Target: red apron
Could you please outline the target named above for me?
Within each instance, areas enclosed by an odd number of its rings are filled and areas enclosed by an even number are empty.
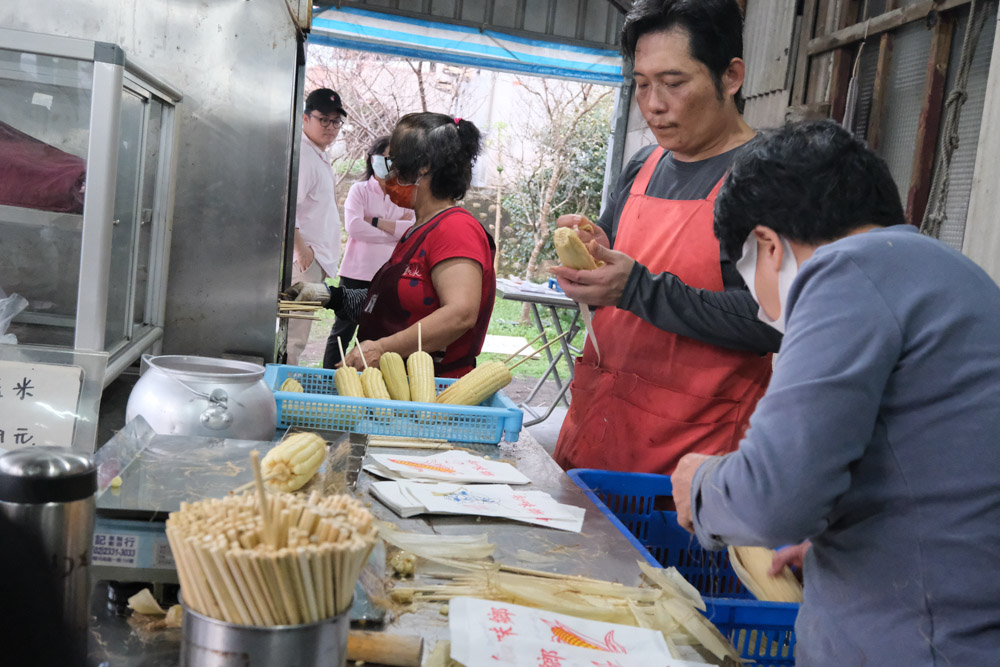
[[[721,454],[736,450],[754,406],[765,391],[771,374],[771,356],[726,349],[662,330],[625,310],[606,306],[596,310],[592,323],[602,351],[600,367],[591,340],[587,341],[582,357],[576,361],[571,404],[559,436],[554,458],[565,470],[577,467],[670,474],[685,453]],[[724,290],[720,265],[720,246],[712,232],[714,203],[721,181],[704,200],[664,200],[644,194],[664,149],[658,147],[645,162],[632,186],[620,220],[614,248],[626,253],[655,273],[672,272],[689,286],[717,291]]]
[[[399,297],[399,284],[410,262],[422,245],[427,236],[445,219],[460,209],[452,208],[438,214],[423,226],[412,229],[413,238],[408,249],[395,262],[391,259],[380,268],[373,278],[361,314],[357,336],[359,340],[376,340],[396,333],[407,328],[417,321],[411,313],[402,307]],[[461,339],[452,343],[449,349],[431,353],[435,368],[435,377],[460,377],[475,368],[477,355],[481,349],[489,324],[491,309],[482,311],[473,328],[474,333],[465,349],[456,351],[450,348],[461,343]],[[491,250],[495,254],[496,246],[491,236],[486,234]],[[484,303],[492,304],[495,297],[495,279],[492,293]],[[447,355],[451,360],[443,361]]]

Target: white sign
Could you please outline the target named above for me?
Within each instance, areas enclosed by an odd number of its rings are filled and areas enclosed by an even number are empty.
[[[83,380],[83,368],[75,366],[9,361],[0,361],[0,447],[9,450],[38,445],[71,446],[77,419],[77,411]]]
[[[105,565],[125,567],[137,567],[138,554],[141,544],[141,539],[138,535],[128,534],[106,533],[95,532],[94,537],[91,558],[91,563],[95,565]]]

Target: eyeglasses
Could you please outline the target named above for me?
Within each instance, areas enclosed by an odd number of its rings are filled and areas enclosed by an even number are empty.
[[[383,180],[387,178],[392,165],[392,161],[390,158],[380,155],[374,155],[371,157],[372,161],[372,167],[374,174]]]
[[[345,121],[341,118],[329,118],[310,114],[310,117],[318,121],[323,128],[330,128],[328,127],[341,128]]]

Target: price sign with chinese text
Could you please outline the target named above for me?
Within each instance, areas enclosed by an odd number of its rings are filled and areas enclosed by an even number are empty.
[[[72,443],[78,416],[77,411],[84,375],[83,369],[78,366],[0,360],[0,448],[8,450],[39,445],[68,446]]]

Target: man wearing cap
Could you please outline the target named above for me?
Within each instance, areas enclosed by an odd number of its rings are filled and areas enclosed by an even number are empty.
[[[299,169],[294,244],[292,284],[299,282],[322,283],[325,277],[336,275],[340,257],[341,243],[341,223],[335,196],[335,177],[331,168],[331,160],[326,151],[335,140],[346,117],[339,94],[327,88],[313,90],[307,97],[303,117],[303,131]],[[311,321],[293,319],[288,321],[287,346],[287,364],[296,365],[309,337]]]

